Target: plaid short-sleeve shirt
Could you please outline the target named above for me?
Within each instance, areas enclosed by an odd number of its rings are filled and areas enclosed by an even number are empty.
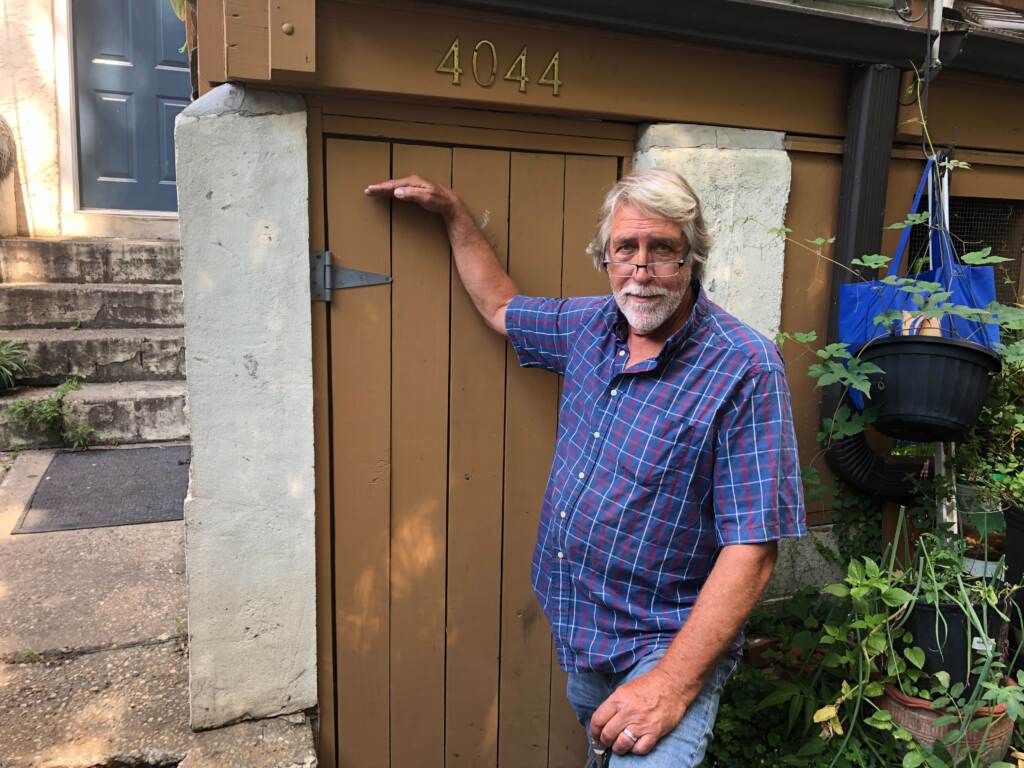
[[[505,326],[522,367],[543,367],[564,376],[556,449],[543,504],[532,568],[533,585],[552,627],[561,666],[565,670],[620,672],[654,649],[667,647],[686,619],[722,547],[804,535],[805,523],[798,455],[783,364],[773,343],[714,304],[700,291],[687,324],[668,340],[659,356],[626,369],[628,328],[612,297],[557,299],[515,297],[506,311]]]

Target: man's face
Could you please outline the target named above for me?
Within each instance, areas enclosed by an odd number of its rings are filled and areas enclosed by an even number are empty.
[[[672,277],[657,277],[648,269],[636,269],[631,277],[614,275],[614,267],[609,264],[609,279],[617,304],[635,333],[639,335],[650,335],[673,317],[689,290],[691,269],[689,263],[679,268],[679,272]],[[647,216],[635,207],[627,203],[618,206],[613,214],[608,260],[638,264],[652,264],[658,262],[677,262],[688,258],[688,245],[679,225],[669,220]]]

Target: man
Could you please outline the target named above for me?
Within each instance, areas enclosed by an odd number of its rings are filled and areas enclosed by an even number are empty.
[[[701,763],[711,735],[721,691],[736,663],[744,623],[775,566],[778,538],[803,535],[805,526],[797,452],[783,365],[772,343],[709,301],[699,283],[710,245],[697,196],[680,175],[652,169],[622,178],[609,192],[591,252],[599,269],[607,270],[613,297],[543,299],[520,296],[463,204],[451,190],[415,176],[371,185],[366,193],[413,202],[444,217],[460,278],[486,323],[511,340],[522,366],[540,366],[565,376],[556,450],[542,512],[532,570],[535,589],[552,627],[561,666],[569,672],[567,695],[598,752],[611,748],[613,765],[637,764],[649,768],[694,768]]]

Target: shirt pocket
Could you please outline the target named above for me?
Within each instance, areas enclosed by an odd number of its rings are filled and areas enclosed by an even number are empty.
[[[632,486],[633,492],[672,493],[683,491],[687,480],[694,471],[698,471],[706,435],[706,429],[682,416],[670,416],[660,415],[644,424],[641,418],[632,434],[619,445],[616,461],[616,469],[626,483]]]

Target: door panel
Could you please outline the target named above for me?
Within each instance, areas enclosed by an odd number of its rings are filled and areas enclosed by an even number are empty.
[[[500,670],[499,766],[540,766],[546,764],[550,689],[551,648],[550,631],[531,586],[530,567],[541,503],[552,456],[557,420],[558,379],[545,371],[519,368],[514,351],[508,346],[506,360],[505,524],[502,583],[502,646]],[[560,155],[513,153],[511,164],[509,230],[509,273],[522,292],[538,296],[558,296],[561,291],[561,245],[564,157]]]
[[[174,167],[173,120],[187,104],[191,90],[186,53],[178,51],[185,39],[184,26],[174,15],[167,0],[74,0],[72,11],[78,131],[79,192],[81,208],[152,210],[176,210],[176,191]]]
[[[361,191],[372,181],[416,172],[452,185],[461,194],[500,258],[524,293],[554,296],[608,291],[584,252],[603,192],[616,179],[619,159],[332,138],[325,141],[328,246],[342,265],[392,275],[393,284],[337,292],[329,310],[331,425],[333,602],[335,635],[337,765],[347,768],[526,768],[582,765],[585,739],[564,697],[565,677],[555,662],[549,628],[530,584],[530,559],[556,432],[559,379],[543,371],[519,369],[513,351],[481,321],[451,264],[446,236],[440,220],[409,205],[368,198]]]
[[[339,765],[363,768],[390,768],[390,548],[391,480],[391,287],[376,286],[348,291],[330,305],[330,329],[333,505],[335,596],[338,751]],[[339,170],[326,176],[329,241],[349,267],[390,274],[390,209],[367,198],[362,191],[366,185],[390,175],[390,147],[382,142],[329,141],[326,150],[327,167]]]
[[[412,205],[397,205],[392,215],[392,443],[391,583],[391,731],[395,736],[391,748],[392,768],[444,768],[444,742],[446,527],[448,445],[449,301],[451,270],[448,245],[441,219]],[[392,149],[394,178],[416,173],[450,185],[452,153],[450,148],[396,145]]]
[[[446,716],[446,755],[448,768],[472,768],[497,766],[498,684],[500,645],[503,484],[505,397],[505,343],[482,323],[457,274],[453,269],[451,293],[450,435],[448,531],[448,651]],[[507,267],[509,152],[455,148],[453,160],[453,188],[463,197],[503,265]]]

